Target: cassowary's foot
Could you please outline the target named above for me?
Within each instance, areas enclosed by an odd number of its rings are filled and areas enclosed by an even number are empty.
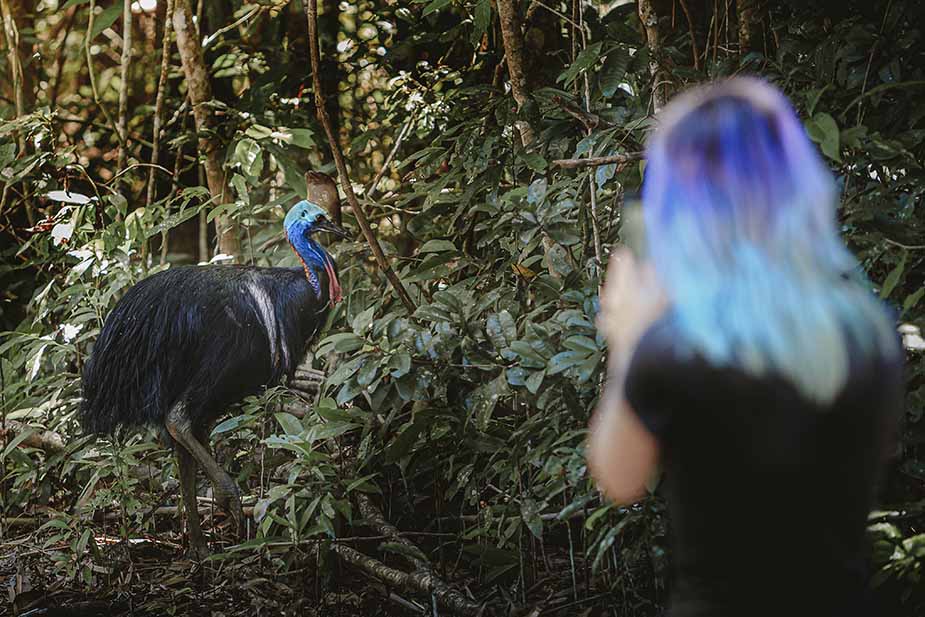
[[[191,536],[190,540],[189,551],[189,557],[195,561],[203,561],[211,555],[207,544],[204,538],[202,537],[195,541]]]
[[[236,537],[239,541],[245,539],[246,529],[246,525],[242,506],[239,494],[239,490],[230,477],[226,475],[222,482],[217,486],[214,487],[214,496],[216,504],[226,512],[231,517],[234,524]]]

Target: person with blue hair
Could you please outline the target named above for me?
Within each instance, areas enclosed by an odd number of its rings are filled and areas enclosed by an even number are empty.
[[[643,495],[658,466],[662,469],[671,522],[673,572],[670,615],[674,617],[867,617],[873,615],[867,590],[865,526],[881,467],[889,454],[903,400],[903,353],[890,311],[872,293],[860,267],[839,237],[835,213],[838,197],[835,182],[786,98],[775,88],[758,79],[739,77],[693,89],[677,97],[661,112],[649,145],[642,196],[643,249],[614,252],[602,297],[599,325],[610,344],[609,376],[592,423],[588,449],[588,467],[604,493],[618,503],[631,503]]]

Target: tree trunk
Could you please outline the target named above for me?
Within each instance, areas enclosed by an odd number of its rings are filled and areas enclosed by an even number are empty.
[[[519,113],[529,98],[524,68],[524,43],[522,27],[518,9],[513,0],[498,0],[497,5],[501,27],[503,44],[507,63],[513,98],[517,104]],[[535,138],[532,128],[528,122],[520,120],[516,123],[524,145],[529,146]]]
[[[187,82],[189,98],[193,108],[196,129],[199,136],[199,150],[204,156],[204,165],[207,184],[215,206],[231,202],[232,194],[226,179],[223,165],[222,146],[211,130],[215,125],[214,114],[207,104],[212,100],[212,90],[208,72],[205,65],[203,51],[192,18],[189,0],[177,0],[173,17],[173,23],[176,36],[176,41]],[[219,252],[237,258],[240,254],[240,241],[238,225],[225,214],[216,218],[216,231],[218,238]]]

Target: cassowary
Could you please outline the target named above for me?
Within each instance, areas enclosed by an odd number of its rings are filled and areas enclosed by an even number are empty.
[[[302,268],[238,266],[193,266],[172,268],[148,277],[132,287],[110,312],[83,372],[82,426],[91,433],[112,433],[122,426],[154,425],[164,430],[176,453],[184,508],[187,512],[190,547],[195,556],[202,557],[208,552],[200,526],[196,496],[196,469],[200,466],[212,484],[216,502],[232,516],[239,534],[243,529],[243,514],[236,484],[211,455],[208,440],[213,424],[230,405],[285,377],[291,378],[309,342],[324,323],[330,307],[342,299],[335,262],[315,239],[314,233],[325,230],[345,237],[348,233],[328,220],[326,211],[315,203],[303,200],[290,209],[283,224],[290,243],[302,263]]]

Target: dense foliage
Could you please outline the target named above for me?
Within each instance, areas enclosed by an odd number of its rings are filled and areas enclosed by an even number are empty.
[[[417,306],[409,314],[380,273],[362,240],[333,244],[347,298],[331,316],[327,333],[311,352],[328,375],[323,396],[309,404],[281,385],[247,401],[214,429],[214,445],[253,507],[252,539],[215,556],[227,568],[189,585],[219,589],[221,577],[249,577],[249,586],[224,592],[245,607],[272,607],[306,595],[321,603],[350,589],[318,544],[338,538],[394,567],[419,558],[500,611],[539,605],[547,615],[598,608],[622,615],[656,615],[666,598],[668,516],[658,492],[630,508],[604,503],[587,476],[583,454],[584,431],[603,378],[605,347],[594,326],[603,260],[619,239],[621,206],[638,188],[644,163],[637,160],[659,100],[691,83],[741,72],[761,74],[786,90],[844,190],[840,215],[846,240],[903,323],[925,326],[923,270],[925,159],[925,7],[911,0],[846,3],[831,9],[774,1],[745,12],[746,3],[655,2],[660,40],[646,37],[634,2],[519,4],[528,100],[519,105],[509,87],[497,4],[488,0],[324,2],[319,20],[327,103],[361,201],[392,264]],[[1,0],[7,19],[0,70],[0,236],[3,240],[0,364],[3,419],[2,534],[13,572],[39,586],[104,598],[137,593],[148,609],[198,601],[170,566],[143,584],[128,574],[146,537],[170,564],[180,517],[157,509],[178,500],[172,457],[152,432],[106,441],[83,436],[76,424],[80,369],[110,307],[131,284],[174,263],[223,260],[211,222],[225,218],[240,230],[240,263],[296,265],[280,233],[283,210],[305,193],[304,170],[335,170],[312,102],[305,16],[298,1],[199,2],[197,15],[214,97],[207,105],[219,120],[206,136],[219,146],[232,200],[221,204],[206,187],[186,80],[172,46],[167,81],[158,86],[167,3],[133,2],[131,66],[122,82],[122,1],[41,0],[37,5]],[[921,584],[925,559],[925,359],[909,354],[907,414],[882,493],[883,510],[871,516],[875,581],[884,610],[909,615],[925,610]],[[420,549],[382,538],[354,540],[368,529],[355,499],[367,494]],[[157,93],[165,104],[158,168],[149,167]],[[577,168],[560,160],[628,154],[618,163]],[[735,487],[729,486],[729,516],[735,516]],[[138,590],[157,582],[171,593]],[[385,594],[374,584],[359,596]]]

